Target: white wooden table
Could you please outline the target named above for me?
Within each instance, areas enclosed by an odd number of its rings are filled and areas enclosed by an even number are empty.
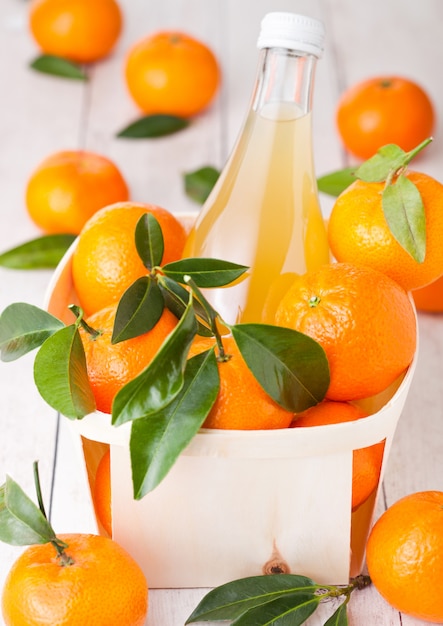
[[[63,80],[32,72],[27,65],[37,52],[26,28],[27,3],[23,0],[0,0],[0,252],[40,234],[25,213],[24,198],[25,183],[34,167],[46,156],[59,149],[87,148],[108,156],[119,165],[129,184],[133,200],[155,203],[176,212],[197,208],[184,194],[182,174],[208,164],[221,167],[235,139],[247,107],[255,73],[257,54],[255,44],[261,18],[270,10],[291,10],[324,19],[328,34],[326,53],[318,65],[314,102],[314,134],[317,175],[321,175],[352,163],[341,149],[333,121],[338,95],[349,85],[369,76],[392,73],[411,77],[422,84],[435,102],[437,113],[443,121],[442,42],[443,3],[439,0],[376,0],[362,3],[351,0],[168,0],[148,3],[144,0],[120,0],[126,17],[124,33],[113,56],[91,69],[89,83]],[[122,78],[122,58],[132,41],[159,28],[180,28],[211,44],[221,63],[224,76],[222,90],[210,110],[196,118],[191,127],[176,135],[156,140],[133,141],[114,138],[117,131],[140,115],[126,93]],[[96,531],[85,483],[65,425],[41,399],[34,386],[32,376],[33,355],[10,364],[0,364],[0,482],[8,472],[26,489],[32,492],[32,462],[39,458],[43,486],[50,508],[53,525],[58,532]],[[443,390],[440,382],[443,348],[443,316],[420,315],[420,356],[415,378],[395,437],[378,512],[405,494],[421,489],[443,489]],[[206,590],[152,590],[148,626],[181,626]],[[0,268],[0,311],[12,302],[25,301],[41,306],[51,271],[13,271]],[[391,609],[372,588],[354,596],[349,611],[351,625],[417,626],[422,623]],[[420,160],[419,169],[443,181],[443,132],[440,124],[433,143]],[[0,543],[0,586],[20,550]],[[331,198],[322,197],[325,216],[330,210]],[[325,622],[313,617],[310,626]]]

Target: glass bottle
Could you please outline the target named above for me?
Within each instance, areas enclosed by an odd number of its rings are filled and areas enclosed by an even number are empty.
[[[311,118],[313,82],[316,62],[323,52],[324,34],[323,23],[294,13],[268,13],[262,21],[257,45],[260,50],[258,69],[250,106],[244,124],[231,154],[216,184],[196,220],[185,250],[185,256],[216,258],[246,265],[250,271],[234,285],[205,291],[205,295],[226,322],[260,322],[273,323],[273,317],[278,301],[290,284],[295,274],[302,274],[330,261],[325,224],[320,209],[313,160]]]

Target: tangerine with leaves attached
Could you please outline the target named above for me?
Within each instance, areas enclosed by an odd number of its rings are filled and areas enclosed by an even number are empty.
[[[425,218],[425,256],[423,262],[419,262],[410,255],[393,235],[386,220],[382,203],[382,193],[385,187],[385,182],[368,182],[358,180],[351,184],[337,199],[332,209],[328,224],[328,237],[332,253],[339,262],[348,262],[367,265],[388,275],[407,290],[417,289],[431,283],[443,274],[443,247],[440,243],[443,239],[443,184],[423,173],[409,171],[405,175],[408,180],[415,184],[423,203]]]
[[[108,538],[94,535],[62,534],[57,537],[66,544],[65,553],[69,561],[59,559],[52,544],[34,545],[26,549],[13,565],[5,582],[2,599],[3,617],[7,626],[40,626],[44,624],[63,626],[82,626],[92,623],[96,626],[108,626],[113,623],[122,626],[141,626],[145,625],[148,603],[148,589],[144,574],[132,557],[116,543]]]
[[[149,273],[139,257],[135,243],[135,231],[138,220],[146,213],[151,213],[158,220],[163,233],[164,249],[162,265],[181,258],[186,238],[186,229],[171,212],[152,204],[127,202],[110,205],[97,212],[85,225],[78,238],[78,244],[73,253],[72,264],[72,273],[75,289],[81,305],[87,315],[118,302],[126,289],[137,279]]]
[[[211,428],[241,430],[261,430],[287,428],[292,421],[293,413],[281,407],[268,395],[257,381],[242,356],[232,336],[227,336],[222,338],[223,347],[225,354],[224,358],[218,356],[218,367],[220,379],[220,389],[215,402],[203,425],[206,428]],[[194,340],[189,352],[190,357],[200,353],[213,347],[216,339],[199,337]]]

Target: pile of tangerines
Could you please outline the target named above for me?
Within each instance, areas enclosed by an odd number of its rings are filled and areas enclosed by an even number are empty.
[[[275,308],[273,324],[299,331],[315,339],[325,351],[330,369],[330,383],[324,400],[296,415],[270,398],[250,371],[231,335],[223,339],[226,358],[217,360],[221,390],[203,425],[208,428],[247,429],[299,428],[362,419],[367,415],[358,405],[358,401],[381,393],[407,371],[416,351],[416,319],[409,292],[420,293],[443,274],[443,186],[431,177],[400,167],[378,182],[359,179],[338,197],[329,221],[329,243],[336,262],[298,278]],[[163,265],[182,258],[188,231],[177,217],[159,206],[130,202],[128,187],[119,169],[107,158],[91,153],[66,150],[46,159],[31,176],[27,190],[27,206],[32,219],[46,232],[79,234],[72,260],[72,278],[87,326],[99,332],[81,331],[89,378],[97,409],[110,414],[116,394],[150,364],[161,346],[180,320],[166,307],[152,330],[116,344],[112,340],[117,307],[125,291],[147,272],[135,246],[134,232],[141,215],[153,214],[161,227],[164,241]],[[388,601],[401,610],[426,620],[443,622],[443,596],[433,590],[443,574],[443,560],[434,558],[443,552],[443,533],[440,529],[443,497],[439,492],[412,495],[391,508],[374,527],[367,548],[368,565],[373,581]],[[128,52],[124,74],[130,95],[144,113],[164,113],[186,117],[200,112],[210,103],[220,83],[220,71],[215,57],[207,47],[185,34],[167,32],[142,40]],[[430,134],[434,117],[427,98],[406,80],[382,80],[366,83],[344,97],[338,109],[338,128],[346,148],[361,159],[372,156],[379,146],[393,141],[408,151]],[[30,5],[30,29],[43,52],[83,63],[97,62],[111,52],[117,41],[124,21],[116,0],[62,2],[58,0],[33,0]],[[383,190],[402,176],[415,186],[422,200],[426,225],[424,259],[418,261],[398,241],[387,224],[381,200]],[[352,510],[357,509],[377,487],[383,456],[383,443],[353,452]],[[37,560],[46,565],[50,554],[33,551],[11,573],[2,603],[6,624],[33,624],[32,606],[18,616],[16,599],[27,591],[15,583],[20,579],[35,587],[37,578],[27,579]],[[104,529],[111,535],[109,457],[107,452],[98,467],[94,501]],[[102,576],[107,575],[109,562],[125,569],[133,565],[88,538],[85,550],[100,556]],[[385,114],[381,128],[373,129],[370,138],[358,131],[366,127],[360,115],[370,102]],[[146,586],[136,569],[130,577],[138,584],[137,614],[118,623],[142,624],[146,611]],[[412,124],[417,133],[405,144],[398,113],[408,101],[407,118],[418,111],[424,125]],[[214,337],[197,337],[190,348],[189,359],[215,344]],[[73,557],[87,570],[77,537],[66,537]],[[76,608],[63,624],[82,624],[85,612]],[[379,105],[379,91],[394,99],[392,105]],[[40,581],[45,589],[58,574],[53,572]],[[427,544],[427,552],[414,553],[419,544]],[[386,133],[394,126],[398,134],[392,138]],[[93,587],[97,581],[88,579],[81,584]],[[395,122],[384,122],[395,111]]]

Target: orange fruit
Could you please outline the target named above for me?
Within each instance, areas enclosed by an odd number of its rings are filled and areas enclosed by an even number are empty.
[[[421,288],[411,292],[417,310],[433,313],[438,313],[443,312],[443,275],[435,281]]]
[[[225,336],[223,342],[225,353],[231,357],[225,361],[218,362],[218,367],[220,379],[220,389],[216,400],[203,425],[204,428],[230,429],[237,430],[260,430],[288,428],[292,420],[294,414],[279,406],[263,389],[247,366],[232,336]],[[212,338],[204,338],[198,337],[191,346],[189,357],[193,356],[211,348],[216,341]]]
[[[49,0],[32,0],[29,7],[29,27],[32,35],[38,45],[44,53],[61,57],[80,63],[88,63],[96,61],[109,54],[117,41],[122,30],[122,13],[118,3],[114,0]]]
[[[125,64],[125,79],[130,95],[138,107],[146,114],[168,114],[183,117],[190,117],[200,112],[209,105],[216,93],[220,82],[220,69],[216,58],[212,51],[203,43],[185,33],[177,31],[161,31],[144,38],[136,43],[128,52]]]
[[[330,369],[330,385],[326,395],[328,399],[343,401],[355,400],[370,397],[384,390],[404,372],[412,361],[416,347],[416,322],[414,310],[407,293],[394,281],[387,276],[368,267],[342,263],[328,264],[296,278],[277,308],[275,319],[277,325],[289,327],[306,334],[320,343],[326,352]]]
[[[97,467],[93,492],[93,500],[96,514],[99,521],[108,535],[112,538],[112,520],[111,497],[111,483],[110,460],[110,450],[108,449],[101,459]]]
[[[336,121],[341,139],[346,149],[359,158],[366,159],[375,154],[379,148],[387,144],[397,144],[406,151],[410,151],[433,133],[435,118],[433,105],[427,93],[413,81],[399,76],[382,76],[368,79],[356,84],[342,94],[337,106]]]
[[[59,233],[67,233],[78,234],[88,219],[98,210],[111,203],[128,200],[129,194],[127,185],[117,166],[106,157],[90,152],[73,150],[57,152],[44,159],[29,178],[26,190],[26,204],[29,215],[36,225],[48,234]]]
[[[152,360],[168,334],[175,328],[178,319],[166,308],[157,323],[148,333],[112,345],[111,340],[117,305],[112,305],[90,316],[86,319],[87,324],[100,333],[95,338],[81,327],[80,330],[86,358],[88,376],[96,403],[97,410],[107,413],[111,413],[112,401],[119,390],[127,383],[139,374]]]
[[[6,626],[40,626],[44,624],[56,626],[84,626],[89,623],[98,626],[109,626],[114,623],[123,626],[144,626],[146,618],[148,605],[148,588],[144,574],[132,557],[112,539],[96,535],[66,534],[57,537],[68,544],[65,552],[75,562],[71,565],[63,565],[57,557],[55,549],[51,543],[35,545],[26,549],[13,565],[7,577],[3,591],[2,602],[3,615]]]
[[[443,491],[425,491],[411,494],[399,500],[384,512],[373,527],[368,538],[366,554],[368,571],[374,585],[387,602],[400,611],[416,618],[434,623],[443,623],[443,596],[441,588],[441,582],[443,578]]]
[[[357,509],[374,491],[378,485],[383,458],[384,442],[380,443],[353,451],[352,510]],[[354,421],[366,417],[367,413],[357,406],[344,402],[336,402],[326,400],[296,415],[290,427],[310,427]]]
[[[390,231],[383,213],[381,198],[384,183],[369,183],[358,180],[351,184],[337,199],[332,209],[328,225],[328,237],[332,253],[338,261],[367,265],[386,274],[395,280],[407,290],[420,288],[440,277],[443,272],[443,247],[440,243],[443,239],[443,184],[425,174],[408,171],[407,176],[417,187],[421,195],[425,211],[426,227],[426,256],[422,263],[415,261],[394,238]]]
[[[164,241],[163,264],[179,259],[182,254],[186,238],[186,230],[173,214],[162,208],[154,205],[128,202],[111,205],[100,210],[86,223],[79,236],[77,246],[73,254],[72,265],[73,281],[81,306],[88,315],[105,307],[118,302],[125,290],[139,277],[146,275],[148,271],[140,259],[135,246],[135,231],[136,225],[141,216],[147,213],[153,214],[161,225]]]

